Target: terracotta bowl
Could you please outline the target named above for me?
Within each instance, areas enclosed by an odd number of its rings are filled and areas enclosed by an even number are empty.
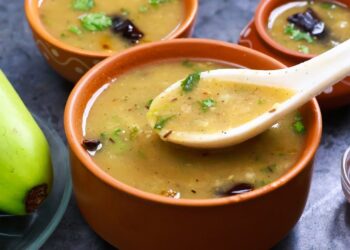
[[[241,46],[216,41],[197,39],[177,39],[172,41],[160,42],[136,47],[108,58],[90,70],[77,84],[70,95],[65,112],[65,129],[71,153],[72,174],[75,194],[81,213],[92,228],[104,239],[120,249],[267,249],[282,239],[299,219],[306,203],[311,179],[313,158],[319,144],[321,133],[321,116],[318,105],[314,99],[302,107],[301,111],[306,119],[307,132],[306,137],[306,146],[296,164],[283,176],[267,186],[245,194],[229,197],[203,200],[173,199],[144,192],[120,182],[110,176],[97,166],[82,147],[82,116],[87,103],[94,93],[104,84],[124,73],[145,64],[163,60],[191,58],[232,63],[255,69],[277,69],[285,67],[276,60],[261,53]]]
[[[40,19],[39,12],[39,6],[40,0],[25,0],[25,9],[26,15],[29,25],[32,29],[33,37],[40,51],[52,68],[60,74],[64,78],[74,83],[79,80],[82,75],[97,63],[113,54],[114,53],[97,52],[89,51],[80,49],[64,43],[51,35],[45,28]],[[185,37],[189,37],[192,33],[195,20],[198,8],[198,0],[184,0],[185,15],[183,21],[173,33],[165,39],[171,39]]]
[[[262,0],[258,6],[254,18],[254,24],[257,32],[260,38],[269,46],[271,50],[275,50],[276,58],[283,58],[283,61],[288,61],[289,66],[291,66],[312,58],[317,55],[305,54],[287,48],[277,42],[270,37],[267,31],[267,25],[270,14],[273,10],[282,5],[293,1],[289,0]],[[346,77],[332,88],[327,90],[326,92],[317,97],[320,103],[322,108],[328,109],[337,108],[345,105],[350,104],[350,77]],[[342,3],[346,5],[346,6],[350,6],[350,0],[337,0],[336,2]]]

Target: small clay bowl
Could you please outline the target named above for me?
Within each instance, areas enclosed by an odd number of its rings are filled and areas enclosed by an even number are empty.
[[[80,211],[93,230],[111,244],[121,249],[264,249],[268,249],[282,239],[295,224],[301,215],[307,199],[312,173],[313,158],[320,142],[322,121],[319,106],[314,98],[301,108],[307,129],[305,136],[305,147],[296,163],[282,177],[262,188],[243,194],[229,197],[203,200],[173,199],[145,192],[125,184],[110,176],[99,167],[82,147],[82,117],[87,104],[91,97],[101,86],[122,74],[145,64],[167,60],[191,58],[195,60],[207,60],[240,65],[244,67],[258,69],[278,69],[286,67],[276,60],[261,53],[241,46],[217,41],[198,39],[177,39],[170,41],[153,43],[136,47],[111,57],[92,68],[77,84],[71,93],[65,109],[65,130],[71,152],[71,168],[75,195]]]
[[[26,15],[29,25],[32,29],[33,37],[40,51],[52,68],[67,80],[75,83],[82,75],[97,63],[115,53],[98,52],[83,50],[64,43],[51,35],[45,28],[40,19],[39,8],[40,0],[25,0],[25,9]],[[176,30],[164,39],[170,40],[171,39],[191,36],[198,8],[198,0],[184,0],[185,14],[182,23],[178,26]]]
[[[345,196],[349,203],[350,203],[350,147],[349,147],[344,154],[342,161],[341,170],[341,179],[342,189]]]
[[[311,54],[304,54],[290,49],[285,47],[274,40],[270,37],[267,31],[267,25],[270,14],[273,10],[280,6],[293,1],[289,0],[262,0],[258,6],[255,13],[254,20],[254,24],[257,32],[262,41],[268,45],[272,51],[271,53],[276,55],[276,58],[283,58],[283,61],[287,61],[290,62],[288,66],[291,66],[303,62],[316,56]],[[346,77],[332,88],[328,90],[324,93],[318,96],[317,98],[320,103],[321,107],[325,109],[331,109],[340,107],[345,105],[350,104],[350,77]],[[341,3],[347,6],[350,6],[350,0],[338,0],[335,2]]]

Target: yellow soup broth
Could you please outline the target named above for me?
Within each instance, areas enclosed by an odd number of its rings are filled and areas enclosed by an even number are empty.
[[[162,141],[148,124],[146,115],[152,99],[177,80],[184,78],[190,73],[221,68],[227,66],[216,63],[206,62],[187,61],[168,61],[144,66],[126,73],[102,88],[87,115],[84,130],[85,148],[89,140],[98,142],[98,148],[89,151],[94,161],[107,173],[119,181],[144,191],[174,198],[205,199],[225,196],[239,193],[243,191],[249,191],[265,185],[280,177],[296,162],[304,147],[304,127],[301,116],[297,112],[287,116],[264,133],[240,145],[219,150],[202,150],[192,149],[175,145]]]
[[[153,122],[155,129],[163,132],[170,137],[172,131],[183,132],[207,133],[224,132],[231,128],[239,126],[255,118],[263,113],[273,110],[275,105],[284,101],[290,97],[294,93],[287,89],[256,85],[222,81],[214,79],[201,79],[196,82],[192,81],[195,76],[199,80],[199,74],[195,73],[183,80],[180,89],[176,89],[161,97],[152,105],[147,117]],[[192,88],[187,90],[186,86]]]
[[[120,51],[139,43],[145,43],[164,39],[175,31],[184,18],[184,7],[183,0],[170,0],[160,1],[138,0],[130,0],[126,1],[110,0],[43,0],[40,6],[40,14],[41,20],[48,32],[58,39],[65,43],[78,48],[91,51],[104,52]],[[144,35],[139,41],[135,42],[125,38],[121,33],[112,32],[112,24],[111,19],[116,16],[131,21]],[[90,17],[84,19],[84,15]]]
[[[340,43],[345,41],[350,38],[350,12],[348,7],[335,3],[337,2],[319,1],[292,1],[290,3],[280,6],[271,13],[268,24],[268,33],[275,41],[287,48],[307,54],[320,54],[334,47]],[[304,13],[307,9],[311,9],[316,15],[325,25],[325,34],[319,37],[310,35],[310,32],[306,32],[295,25],[288,21],[288,17],[298,13]]]

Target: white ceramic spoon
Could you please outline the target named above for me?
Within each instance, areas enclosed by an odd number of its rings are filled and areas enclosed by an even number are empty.
[[[213,78],[227,82],[248,83],[258,85],[271,86],[291,89],[295,94],[291,97],[274,108],[274,112],[267,112],[244,124],[227,130],[223,133],[220,131],[214,133],[186,132],[172,130],[171,136],[165,138],[161,136],[163,140],[186,146],[200,148],[219,148],[237,144],[247,140],[261,133],[269,128],[285,115],[295,110],[339,81],[350,74],[350,40],[347,41],[324,53],[316,57],[298,65],[289,68],[277,70],[261,70],[239,69],[219,69],[201,73],[201,79],[209,79]],[[154,99],[151,106],[156,104],[162,97],[177,89],[181,90],[181,80],[173,84]],[[149,120],[149,124],[153,125],[154,121]]]

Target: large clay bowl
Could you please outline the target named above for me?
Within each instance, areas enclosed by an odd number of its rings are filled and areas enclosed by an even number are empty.
[[[275,69],[284,68],[283,64],[263,54],[241,46],[216,41],[193,39],[180,39],[171,41],[162,42],[136,47],[123,53],[110,57],[93,68],[80,80],[71,93],[65,111],[65,130],[71,152],[71,164],[75,196],[82,214],[91,227],[104,239],[119,249],[268,249],[282,239],[297,222],[303,211],[308,195],[311,179],[313,158],[319,144],[321,133],[321,116],[317,102],[314,99],[301,108],[307,129],[305,147],[295,165],[279,179],[264,187],[248,193],[229,197],[203,200],[173,199],[144,192],[120,182],[110,176],[97,166],[81,145],[82,139],[82,117],[87,103],[92,96],[102,85],[121,74],[145,64],[163,60],[191,58],[217,61],[238,64],[245,67],[257,69]]]

